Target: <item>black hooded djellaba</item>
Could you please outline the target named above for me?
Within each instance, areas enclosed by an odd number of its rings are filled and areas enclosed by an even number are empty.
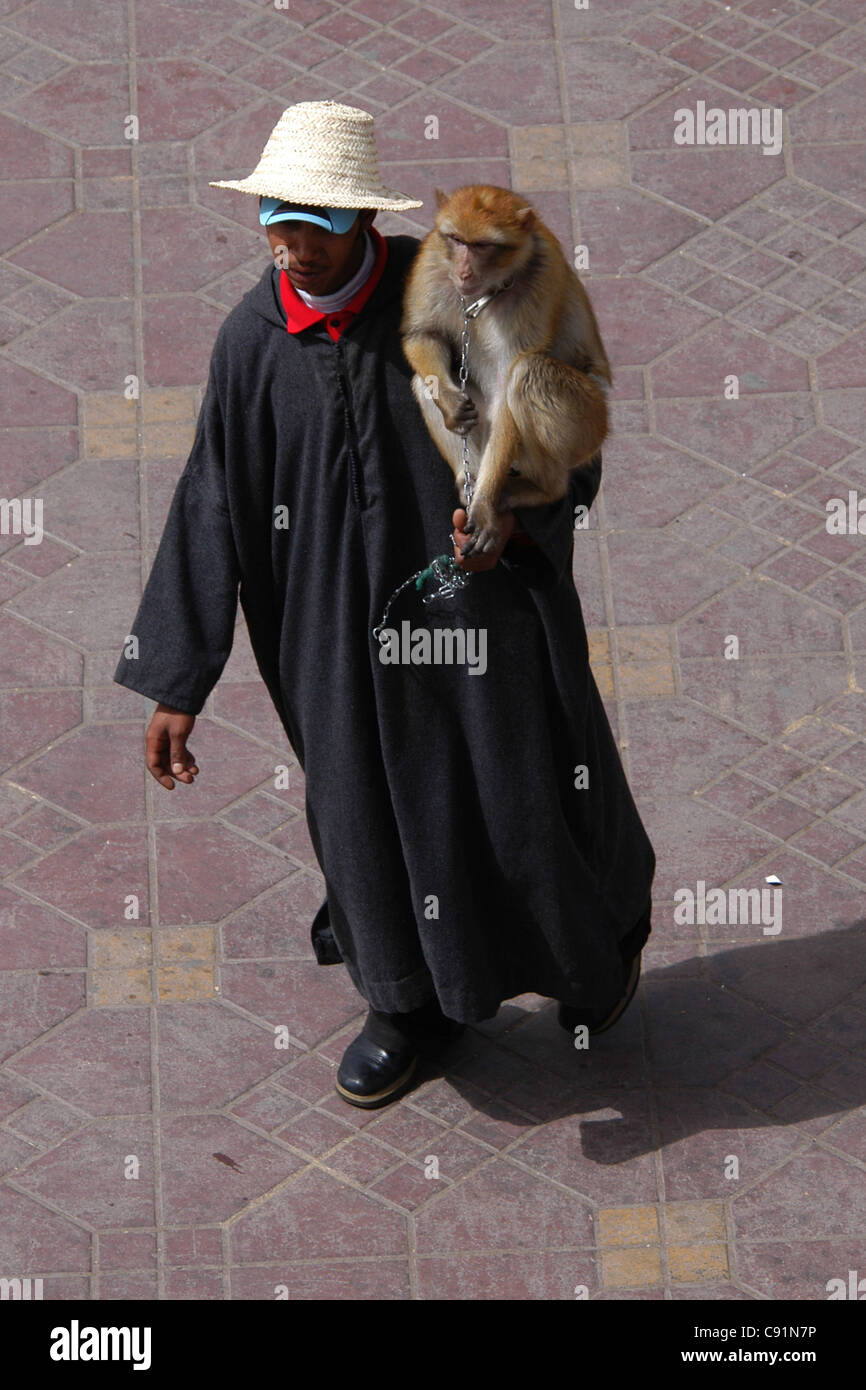
[[[451,515],[458,501],[453,474],[430,439],[412,392],[399,332],[403,286],[418,240],[389,236],[385,271],[365,306],[335,343],[321,322],[288,334],[273,266],[232,311],[218,333],[196,436],[132,630],[139,640],[139,658],[119,661],[116,681],[183,712],[199,713],[230,653],[239,592],[258,666],[305,776],[307,821],[328,893],[311,929],[318,961],[344,962],[358,991],[378,1011],[408,1012],[436,996],[445,1015],[467,1023],[492,1017],[502,1001],[527,991],[590,1008],[615,998],[624,978],[622,958],[639,950],[647,936],[654,855],[636,808],[589,664],[584,621],[571,573],[574,507],[591,504],[599,485],[601,460],[576,471],[566,500],[516,513],[535,546],[508,545],[494,570],[475,574],[458,594],[426,604],[413,584],[391,605],[388,628],[466,628],[486,635],[486,671],[456,664],[384,664],[373,632],[393,591],[437,555],[450,552]],[[288,507],[289,528],[274,525],[275,509]]]

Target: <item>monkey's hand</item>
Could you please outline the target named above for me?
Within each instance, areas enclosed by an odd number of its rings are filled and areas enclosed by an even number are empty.
[[[503,542],[503,514],[482,494],[476,494],[470,506],[465,530],[470,533],[470,539],[463,548],[464,556],[472,555],[476,556],[489,555],[500,549]]]
[[[482,555],[476,554],[469,556],[465,554],[462,547],[471,539],[463,529],[467,522],[467,514],[464,508],[458,508],[453,514],[455,560],[461,569],[471,572],[489,571],[495,567],[505,546],[516,526],[516,518],[513,511],[508,510],[500,514],[501,531],[499,543],[494,551]]]
[[[478,422],[478,410],[473,400],[467,395],[451,387],[440,384],[438,396],[436,400],[447,430],[465,436]]]

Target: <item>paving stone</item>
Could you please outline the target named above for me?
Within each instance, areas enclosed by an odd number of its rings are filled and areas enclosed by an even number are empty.
[[[86,1118],[69,1107],[57,1101],[40,1097],[23,1106],[13,1113],[7,1122],[8,1128],[28,1139],[39,1147],[48,1147],[86,1124]]]
[[[286,861],[275,851],[259,846],[219,825],[198,825],[194,823],[183,826],[182,834],[172,827],[163,826],[158,836],[158,858],[163,922],[175,924],[213,922],[225,916],[257,893],[274,884],[287,872]],[[231,863],[231,876],[226,877],[225,866]]]
[[[648,1247],[647,1249],[626,1249],[605,1251],[602,1256],[602,1272],[603,1282],[606,1288],[639,1287],[658,1285],[662,1283],[662,1273],[660,1251]]]
[[[31,1199],[26,1195],[8,1188],[0,1189],[0,1222],[3,1232],[4,1260],[6,1267],[49,1271],[57,1270],[90,1272],[90,1236],[86,1230]],[[72,1284],[77,1293],[67,1291],[61,1296],[86,1297],[80,1290],[80,1285]]]
[[[515,187],[528,194],[536,189],[555,188],[566,188],[568,184],[567,151],[566,132],[563,125],[531,126],[519,128],[514,131],[512,165]]]
[[[16,876],[15,884],[88,926],[100,928],[118,928],[124,924],[130,894],[138,899],[140,919],[146,919],[148,908],[146,862],[146,852],[137,828],[114,828],[106,833],[101,830],[88,830],[42,859],[39,863]]]
[[[85,989],[83,976],[79,973],[66,972],[54,973],[32,971],[10,974],[0,980],[0,1014],[3,1022],[2,1035],[2,1058],[7,1058],[35,1040],[45,1031],[76,1013],[85,1002]]]
[[[598,1287],[598,1275],[594,1259],[588,1252],[556,1252],[538,1253],[524,1251],[518,1261],[506,1254],[469,1254],[450,1257],[420,1257],[417,1262],[419,1296],[427,1300],[573,1300],[583,1288],[591,1292]]]
[[[375,1256],[403,1256],[406,1252],[405,1217],[354,1188],[320,1172],[307,1171],[233,1223],[230,1239],[233,1261],[262,1263],[284,1260],[286,1249],[292,1249],[294,1261],[312,1258]]]
[[[833,1241],[815,1239],[763,1242],[740,1238],[738,1246],[738,1273],[740,1281],[767,1297],[779,1299],[826,1299],[831,1291],[830,1279],[843,1280],[842,1288],[847,1292],[850,1270],[862,1267],[862,1242],[849,1240]]]
[[[30,1162],[25,1170],[15,1175],[18,1186],[33,1195],[38,1195],[69,1216],[95,1227],[106,1225],[152,1226],[155,1218],[152,1143],[152,1126],[149,1120],[116,1119],[90,1126],[62,1142],[49,1153]]]
[[[728,1255],[725,1245],[705,1244],[707,1245],[679,1246],[672,1245],[667,1249],[672,1281],[683,1283],[692,1283],[701,1281],[727,1279],[729,1275]]]
[[[133,290],[132,235],[131,218],[124,212],[84,212],[64,220],[61,225],[50,227],[30,241],[25,249],[11,255],[12,263],[42,275],[50,265],[52,279],[61,286],[81,296],[130,296]]]
[[[224,1105],[286,1064],[286,1053],[276,1050],[273,1034],[240,1017],[217,1002],[194,1001],[182,1004],[167,1002],[161,1004],[157,1016],[160,1056],[160,1073],[164,1104],[170,1109]]]
[[[16,1059],[15,1072],[63,1098],[91,1115],[132,1115],[147,1112],[150,1104],[150,1040],[148,1019],[139,1012],[116,1009],[92,1013],[80,1013],[66,1027],[30,1049],[24,1057]]]
[[[866,1214],[860,1170],[853,1164],[825,1152],[808,1152],[794,1156],[771,1177],[764,1178],[749,1191],[733,1199],[734,1220],[748,1222],[750,1234],[757,1239],[795,1239],[861,1235]]]
[[[666,1238],[669,1246],[680,1245],[684,1247],[703,1241],[724,1241],[726,1236],[724,1212],[722,1203],[702,1202],[667,1202],[665,1206],[665,1222]]]
[[[167,1220],[173,1224],[225,1220],[304,1166],[301,1159],[222,1115],[175,1116],[162,1124],[164,1203]]]
[[[659,1245],[659,1238],[658,1214],[655,1206],[607,1208],[600,1210],[598,1214],[598,1238],[600,1246],[632,1246]]]
[[[243,908],[228,921],[222,930],[224,952],[227,958],[268,958],[311,959],[313,955],[310,939],[310,924],[324,897],[320,882],[304,872],[294,872],[270,893],[257,901],[254,907]]]
[[[8,970],[40,970],[81,967],[85,964],[86,952],[84,933],[56,913],[6,888],[0,890],[0,937],[4,967]]]
[[[582,1248],[591,1244],[591,1220],[589,1210],[580,1199],[497,1158],[439,1196],[416,1217],[417,1247],[420,1255],[440,1252],[449,1246],[458,1249],[546,1249],[552,1247]],[[520,1214],[530,1203],[534,1214],[533,1223],[527,1223]]]

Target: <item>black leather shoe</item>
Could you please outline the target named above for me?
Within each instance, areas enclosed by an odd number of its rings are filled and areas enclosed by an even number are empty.
[[[416,1044],[408,1040],[387,1049],[369,1039],[362,1033],[346,1049],[336,1079],[336,1090],[341,1097],[351,1104],[365,1108],[375,1108],[395,1100],[409,1088],[418,1060]]]
[[[558,1007],[558,1022],[568,1032],[573,1034],[576,1027],[582,1025],[587,1026],[589,1034],[594,1036],[603,1033],[617,1022],[631,1002],[637,989],[641,970],[641,954],[637,953],[633,960],[629,976],[623,994],[613,1007],[596,1011],[582,1009],[561,1002]]]

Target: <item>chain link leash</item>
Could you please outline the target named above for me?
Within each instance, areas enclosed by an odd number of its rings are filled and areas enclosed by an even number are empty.
[[[412,575],[392,593],[386,604],[381,620],[373,630],[373,638],[381,643],[384,639],[382,635],[392,605],[401,593],[413,583],[419,592],[428,581],[433,581],[436,587],[420,599],[425,605],[437,598],[450,598],[469,583],[470,573],[461,569],[452,553],[444,553],[433,560],[430,565]],[[461,342],[461,360],[458,379],[462,393],[467,396],[468,368],[471,320],[477,317],[486,304],[514,282],[509,278],[504,284],[468,305],[464,297],[460,296],[462,319]],[[473,485],[469,463],[468,429],[462,434],[462,462],[464,477],[465,508],[468,512],[473,496]],[[449,535],[453,548],[454,536],[453,531]]]

